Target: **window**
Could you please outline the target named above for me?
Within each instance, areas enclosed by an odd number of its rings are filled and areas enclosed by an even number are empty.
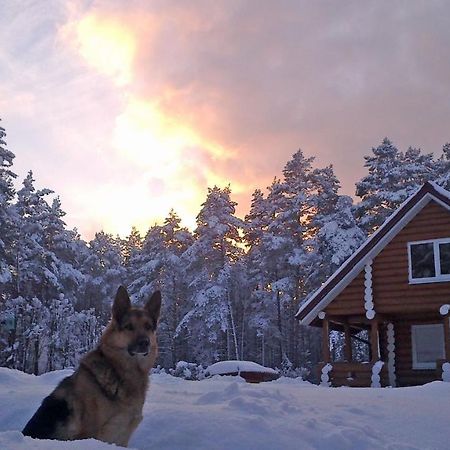
[[[420,283],[446,281],[450,281],[450,238],[444,239],[414,242],[408,243],[409,273],[409,283]]]
[[[436,361],[445,357],[444,342],[444,329],[442,324],[432,324],[428,325],[414,325],[411,327],[412,343],[412,353],[413,369],[436,369]]]
[[[446,242],[444,243],[440,243],[439,246],[439,252],[440,262],[441,274],[444,275],[450,275],[450,242]]]

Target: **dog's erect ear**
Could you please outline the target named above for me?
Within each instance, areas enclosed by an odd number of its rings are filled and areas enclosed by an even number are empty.
[[[123,317],[128,311],[131,307],[131,302],[128,294],[126,289],[122,286],[120,286],[116,294],[113,305],[112,310],[112,315],[115,320],[120,323]]]
[[[160,314],[161,302],[161,295],[160,291],[155,291],[148,301],[147,302],[145,306],[145,308],[154,322],[155,326],[156,326]]]

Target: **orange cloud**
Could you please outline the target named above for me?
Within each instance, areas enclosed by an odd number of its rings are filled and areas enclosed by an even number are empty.
[[[72,14],[72,20],[64,27],[63,37],[89,67],[95,72],[110,78],[114,82],[111,88],[121,93],[124,101],[122,111],[114,118],[114,132],[109,141],[117,163],[134,170],[134,178],[120,179],[97,190],[95,204],[86,207],[93,216],[102,216],[105,230],[118,232],[124,236],[134,224],[144,233],[150,222],[163,219],[171,208],[175,208],[187,226],[195,227],[195,218],[206,195],[206,187],[214,185],[226,186],[230,178],[221,171],[234,156],[233,152],[203,134],[201,130],[189,123],[173,106],[182,93],[167,83],[151,95],[141,96],[135,90],[137,55],[145,43],[145,53],[151,45],[148,28],[153,19],[149,16],[139,18],[130,16],[127,20],[97,10],[86,14]],[[232,184],[235,192],[244,191],[244,186],[237,182]],[[84,198],[87,203],[94,202],[89,195]],[[144,20],[147,26],[141,26]]]
[[[119,22],[113,19],[106,18],[102,18],[94,14],[91,14],[83,18],[77,25],[76,30],[80,53],[87,62],[102,73],[113,78],[116,83],[120,86],[129,84],[132,80],[133,64],[134,58],[136,51],[136,38],[130,31]]]

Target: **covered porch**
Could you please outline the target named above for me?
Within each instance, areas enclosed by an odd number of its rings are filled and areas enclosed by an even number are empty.
[[[322,327],[322,353],[323,359],[318,366],[319,379],[321,384],[335,387],[343,386],[356,387],[376,387],[416,385],[435,380],[441,380],[445,378],[444,370],[449,367],[450,357],[450,330],[448,314],[430,317],[408,317],[391,316],[376,314],[370,319],[365,316],[334,316],[321,313],[319,317]],[[443,351],[437,355],[434,364],[425,368],[414,364],[414,344],[411,330],[415,327],[422,328],[424,323],[434,324],[429,326],[440,325],[443,330]],[[330,343],[332,331],[338,331],[342,337],[342,346],[338,359]],[[366,349],[364,357],[354,354],[355,341]]]

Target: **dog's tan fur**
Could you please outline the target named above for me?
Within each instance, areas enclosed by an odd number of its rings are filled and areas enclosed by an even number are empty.
[[[157,356],[157,341],[155,332],[160,308],[161,295],[157,291],[143,308],[132,308],[125,289],[120,287],[114,301],[112,318],[100,339],[98,347],[84,356],[77,371],[71,376],[62,381],[49,397],[54,404],[61,405],[67,404],[69,412],[67,420],[58,420],[55,424],[52,436],[43,436],[54,439],[67,440],[94,438],[126,447],[133,432],[142,420],[142,411],[149,382],[149,373]],[[42,420],[38,417],[33,422],[34,416],[24,430],[24,434],[39,437],[35,432]],[[132,354],[133,349],[147,339],[151,342],[148,354]],[[45,400],[40,408],[44,408]]]

